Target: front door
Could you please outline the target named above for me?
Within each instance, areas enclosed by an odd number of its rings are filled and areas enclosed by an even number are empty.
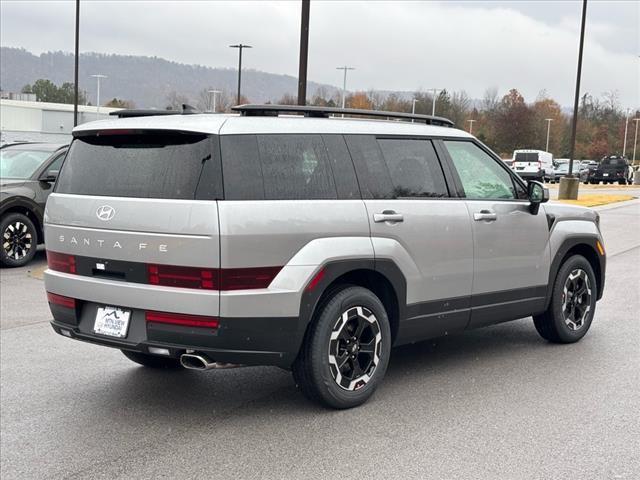
[[[541,309],[544,304],[550,267],[549,234],[548,222],[543,208],[535,215],[531,214],[525,189],[500,162],[472,141],[457,140],[443,142],[458,176],[466,198],[465,202],[473,230],[474,244],[474,273],[473,277],[471,326],[480,326],[529,315]]]

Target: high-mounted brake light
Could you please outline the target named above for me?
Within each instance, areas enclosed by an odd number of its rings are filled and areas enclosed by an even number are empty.
[[[76,274],[76,261],[75,256],[51,251],[46,251],[47,262],[49,269],[62,272]]]
[[[60,295],[49,292],[47,292],[47,296],[48,302],[57,305],[64,307],[73,309],[76,305],[76,299]]]
[[[181,314],[166,312],[147,311],[145,314],[146,322],[153,322],[185,326],[209,328],[218,328],[219,324],[219,321],[217,317],[202,316],[196,315]]]

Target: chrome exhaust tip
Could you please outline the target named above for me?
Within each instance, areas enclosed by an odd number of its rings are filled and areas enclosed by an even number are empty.
[[[214,362],[204,355],[195,353],[185,353],[180,356],[180,363],[185,369],[201,370],[221,369],[242,367],[242,365],[228,363]]]

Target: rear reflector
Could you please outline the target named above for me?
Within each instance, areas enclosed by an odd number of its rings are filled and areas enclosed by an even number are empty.
[[[76,261],[75,256],[51,251],[46,251],[47,262],[49,269],[62,272],[76,274]]]
[[[152,322],[194,327],[217,328],[219,325],[219,321],[217,317],[202,316],[162,312],[149,311],[145,314],[147,322]]]
[[[48,302],[57,305],[68,308],[75,308],[76,302],[74,298],[58,295],[47,291],[47,296]]]
[[[309,283],[306,288],[306,291],[312,291],[320,282],[324,277],[325,273],[325,269],[323,268],[319,270]]]

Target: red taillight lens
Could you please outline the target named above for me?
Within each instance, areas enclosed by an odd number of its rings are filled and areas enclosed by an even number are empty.
[[[47,298],[49,303],[55,304],[63,307],[70,308],[75,308],[76,304],[76,299],[60,295],[49,292],[47,292]]]
[[[58,253],[58,252],[47,251],[46,254],[48,267],[52,270],[58,271],[66,273],[76,274],[76,261],[75,256],[67,254]]]
[[[254,289],[267,288],[283,267],[257,267],[255,268],[236,268],[222,269],[220,272],[220,290],[233,290]]]
[[[147,322],[153,322],[178,325],[195,327],[216,328],[219,326],[219,321],[217,317],[181,314],[164,312],[147,311],[145,315]]]
[[[217,269],[204,269],[189,267],[162,265],[157,265],[153,264],[148,266],[148,279],[150,284],[157,285],[188,288],[209,289],[217,289],[218,283],[218,273]]]

